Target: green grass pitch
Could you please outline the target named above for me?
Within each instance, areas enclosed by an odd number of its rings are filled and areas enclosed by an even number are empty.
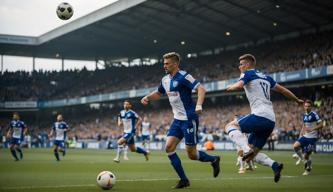
[[[51,149],[24,149],[24,160],[15,162],[7,149],[0,149],[0,191],[13,191],[35,192],[44,191],[51,192],[55,191],[82,192],[104,191],[96,186],[96,177],[98,173],[104,170],[108,170],[112,172],[116,175],[117,179],[116,186],[110,190],[119,192],[126,191],[137,192],[176,191],[170,188],[175,185],[177,181],[177,177],[171,166],[165,153],[161,151],[153,151],[150,157],[150,161],[146,162],[143,156],[135,153],[129,153],[129,161],[122,160],[119,164],[112,162],[115,155],[115,151],[107,150],[68,150],[67,154],[60,162],[56,162]],[[328,191],[333,191],[333,154],[313,154],[313,171],[311,176],[302,176],[303,169],[302,166],[295,166],[295,162],[292,158],[292,152],[272,152],[268,153],[273,159],[284,163],[285,167],[282,173],[282,178],[278,184],[274,183],[273,178],[273,174],[270,168],[258,165],[258,167],[255,171],[240,175],[237,171],[235,164],[236,156],[236,152],[213,151],[208,153],[221,155],[221,167],[222,171],[218,178],[213,178],[210,164],[189,160],[183,151],[178,151],[183,165],[192,185],[188,188],[184,189],[180,191],[203,192],[217,191],[221,192],[230,191],[234,192],[239,191],[246,192],[253,191],[258,192],[263,191],[267,192],[278,191],[296,191],[300,192],[309,191],[315,191],[319,192]]]

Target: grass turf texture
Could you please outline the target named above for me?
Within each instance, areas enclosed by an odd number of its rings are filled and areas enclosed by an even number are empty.
[[[103,191],[96,184],[96,178],[98,173],[104,170],[108,170],[112,172],[116,175],[117,179],[116,186],[110,191],[133,191],[137,192],[142,191],[147,192],[154,191],[175,191],[170,188],[175,185],[178,179],[165,153],[161,151],[152,151],[150,161],[146,162],[143,156],[139,154],[129,152],[129,161],[121,160],[119,164],[112,162],[116,151],[106,150],[68,150],[67,155],[61,158],[60,163],[55,160],[52,149],[24,149],[24,159],[15,163],[8,149],[0,149],[0,191],[21,191],[30,192],[49,191],[47,192],[58,191],[82,192]],[[295,160],[291,158],[293,152],[274,152],[268,153],[273,159],[284,163],[284,169],[282,173],[282,178],[278,184],[274,183],[272,169],[258,165],[258,167],[255,171],[244,174],[238,174],[235,164],[236,158],[236,152],[226,152],[218,151],[210,152],[210,154],[217,154],[221,156],[221,172],[218,178],[213,178],[212,173],[212,169],[209,163],[204,163],[189,160],[183,151],[177,151],[182,161],[183,166],[192,185],[188,188],[179,190],[193,192],[230,191],[234,192],[239,191],[245,192],[254,191],[271,191],[333,191],[333,155],[329,154],[313,154],[313,170],[310,176],[302,176],[303,170],[303,165],[295,166]]]

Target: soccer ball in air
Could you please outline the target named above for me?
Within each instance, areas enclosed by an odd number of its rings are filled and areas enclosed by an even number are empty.
[[[112,172],[108,171],[102,171],[102,172],[98,174],[97,179],[97,183],[101,188],[106,190],[107,189],[111,189],[114,185],[116,182],[116,178],[114,174]]]
[[[59,4],[56,11],[58,17],[63,20],[67,20],[71,18],[72,17],[74,12],[73,7],[68,3],[64,2],[60,4]]]

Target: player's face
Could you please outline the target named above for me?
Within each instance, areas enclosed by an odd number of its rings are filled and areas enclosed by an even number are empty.
[[[129,110],[131,108],[131,104],[128,102],[124,102],[124,108],[125,110]]]
[[[148,118],[146,117],[144,117],[144,121],[147,122],[148,120]]]
[[[167,58],[165,59],[164,60],[164,66],[163,66],[166,73],[168,74],[172,74],[176,71],[178,70],[178,63],[171,58]]]
[[[13,119],[15,120],[19,120],[20,118],[18,114],[13,114]]]
[[[240,60],[239,67],[239,69],[242,73],[247,70],[249,65],[248,61],[243,59],[244,60]]]
[[[311,110],[311,106],[312,108],[311,104],[307,103],[304,103],[304,109],[306,112],[310,112]]]
[[[58,115],[57,117],[57,121],[62,121],[63,120],[63,116],[62,115]]]

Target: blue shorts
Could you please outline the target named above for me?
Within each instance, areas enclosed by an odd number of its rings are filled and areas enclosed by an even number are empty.
[[[55,146],[63,148],[64,146],[64,141],[62,140],[54,140],[54,144]]]
[[[20,145],[21,143],[21,139],[15,138],[11,138],[10,143],[10,145]]]
[[[317,139],[315,138],[307,138],[303,136],[301,137],[297,140],[301,145],[301,146],[303,153],[310,153],[315,150],[315,146]]]
[[[184,136],[185,138],[185,144],[188,145],[196,145],[198,141],[198,129],[199,121],[198,119],[186,120],[180,120],[174,119],[174,120],[170,128],[169,128],[167,136],[174,136],[180,139],[181,140]]]
[[[237,120],[242,132],[250,134],[248,139],[248,143],[260,149],[264,146],[268,138],[271,134],[275,126],[275,122],[263,117],[257,116],[253,114],[248,114],[248,115],[241,117],[240,116]]]
[[[124,133],[122,137],[125,139],[127,144],[134,144],[134,133]]]
[[[150,135],[142,135],[141,137],[142,141],[149,141],[150,139]]]

